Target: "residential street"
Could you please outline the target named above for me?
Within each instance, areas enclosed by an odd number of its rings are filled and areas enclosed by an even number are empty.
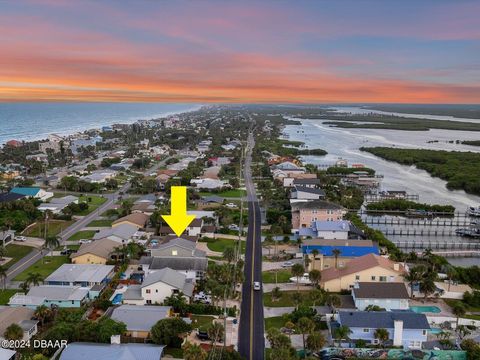
[[[254,145],[253,135],[250,133],[248,140],[247,151],[244,170],[248,204],[248,232],[245,259],[245,280],[243,284],[239,334],[239,350],[240,354],[250,360],[263,360],[265,346],[262,290],[253,290],[253,283],[257,281],[261,282],[262,260],[261,237],[261,221],[260,208],[256,195],[251,173],[252,150]]]

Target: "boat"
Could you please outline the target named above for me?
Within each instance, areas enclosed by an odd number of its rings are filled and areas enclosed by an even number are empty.
[[[467,211],[467,213],[469,216],[480,217],[480,207],[469,207]]]
[[[405,213],[405,216],[410,217],[417,217],[422,218],[429,217],[433,217],[433,213],[430,211],[423,210],[421,209],[407,209]]]
[[[460,236],[467,237],[480,238],[480,229],[476,228],[459,228],[455,230],[455,233]]]

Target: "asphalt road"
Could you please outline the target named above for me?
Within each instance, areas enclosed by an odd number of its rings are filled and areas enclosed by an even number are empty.
[[[251,154],[254,144],[254,140],[251,133],[248,140],[244,171],[245,177],[245,185],[247,190],[248,212],[248,228],[244,270],[245,278],[242,289],[242,297],[239,330],[239,342],[238,347],[240,354],[249,360],[263,360],[265,347],[264,330],[264,322],[262,290],[253,290],[253,282],[257,281],[261,282],[262,260],[261,235],[261,216],[260,209],[251,174]]]
[[[115,203],[118,199],[121,193],[126,194],[130,187],[129,181],[114,193],[110,194],[103,194],[108,200],[91,213],[78,220],[62,232],[60,236],[61,240],[59,245],[66,245],[66,240],[86,226],[92,221],[98,218],[100,214],[113,207]],[[13,265],[7,272],[6,283],[7,287],[13,278],[38,261],[48,254],[48,252],[35,249],[33,251]],[[150,168],[143,173],[147,174],[156,171],[159,167],[163,166],[170,157],[168,157]]]

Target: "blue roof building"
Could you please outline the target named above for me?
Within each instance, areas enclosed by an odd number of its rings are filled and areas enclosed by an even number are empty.
[[[39,193],[41,189],[38,187],[13,187],[10,192],[13,193],[26,196],[27,197],[36,197],[38,193]]]
[[[165,346],[158,345],[134,343],[120,344],[90,343],[85,343],[75,342],[68,345],[62,353],[59,360],[81,360],[104,359],[138,360],[160,360]]]

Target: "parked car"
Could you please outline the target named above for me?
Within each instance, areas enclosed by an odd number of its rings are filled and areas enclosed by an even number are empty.
[[[230,224],[228,227],[229,230],[238,231],[239,231],[239,229],[238,225],[234,224]]]
[[[238,206],[236,204],[232,203],[227,203],[225,206],[229,208],[237,208]]]
[[[15,241],[24,242],[28,239],[24,236],[16,236],[15,239]]]
[[[291,261],[287,261],[283,263],[282,266],[284,268],[291,267],[295,264]]]
[[[92,242],[92,240],[84,239],[82,239],[77,243],[82,244],[87,244]]]
[[[261,286],[260,282],[254,282],[253,287],[255,291],[261,290]]]
[[[71,249],[65,249],[61,251],[60,254],[63,255],[69,255],[76,252],[75,250]]]
[[[209,339],[208,332],[206,331],[199,331],[201,330],[197,331],[196,335],[199,340],[204,341],[210,340]]]
[[[199,302],[205,304],[211,304],[211,296],[206,294],[202,291],[197,294],[194,295],[194,301]]]

